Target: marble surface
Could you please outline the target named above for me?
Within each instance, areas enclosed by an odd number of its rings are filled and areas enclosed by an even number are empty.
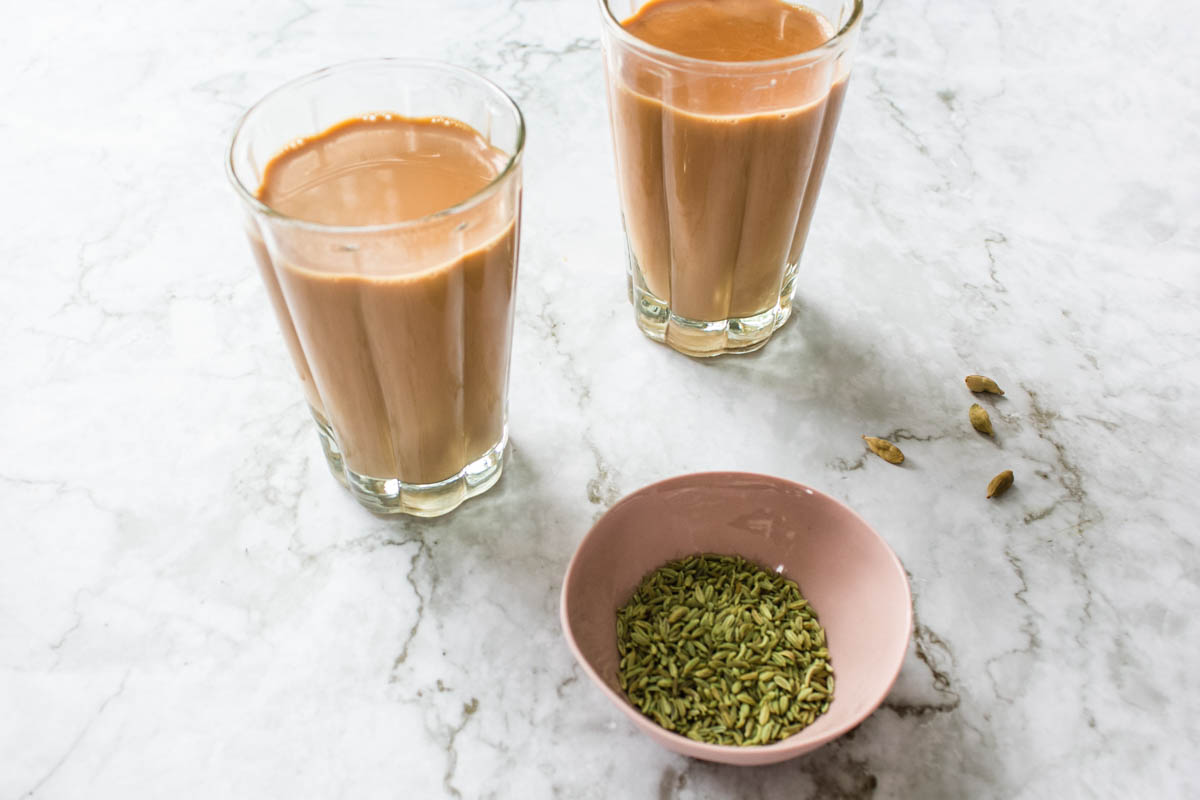
[[[1200,385],[1200,80],[1195,8],[1178,0],[1049,4],[1027,0],[957,4],[870,0],[855,74],[803,271],[796,319],[758,356],[692,362],[640,337],[624,297],[623,256],[602,90],[596,9],[586,0],[192,3],[48,2],[9,4],[0,36],[0,209],[0,387],[0,797],[910,798],[1183,797],[1200,793],[1200,550],[1196,418]],[[500,82],[524,107],[530,130],[511,405],[512,455],[500,486],[446,518],[428,522],[374,518],[328,476],[221,170],[224,144],[239,111],[281,81],[333,62],[370,55],[432,56],[475,68]],[[563,568],[590,523],[622,494],[671,474],[721,467],[766,472],[806,482],[850,503],[885,535],[912,574],[917,628],[901,677],[884,706],[851,735],[790,764],[748,770],[688,761],[650,745],[580,673],[561,639],[556,612]],[[991,402],[996,442],[969,429],[963,374],[990,373],[1009,393]],[[864,454],[860,433],[892,436],[910,457],[901,470]],[[1005,467],[1016,471],[1017,487],[998,503],[982,499],[987,478]]]

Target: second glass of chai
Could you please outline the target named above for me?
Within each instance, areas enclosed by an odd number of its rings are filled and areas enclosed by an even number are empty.
[[[377,60],[335,66],[291,82],[269,94],[247,112],[232,138],[227,169],[244,204],[247,234],[318,429],[329,467],[363,505],[376,512],[437,516],[491,487],[500,477],[507,438],[506,402],[517,266],[524,122],[516,104],[496,86],[470,71],[434,62]]]
[[[778,0],[600,0],[607,86],[620,200],[627,242],[629,291],[638,326],[648,336],[692,357],[756,351],[790,318],[798,270],[843,101],[862,10],[861,0],[811,0],[806,6]]]

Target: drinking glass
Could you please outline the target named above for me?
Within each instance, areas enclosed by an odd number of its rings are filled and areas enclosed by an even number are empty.
[[[790,318],[797,274],[845,94],[862,12],[862,0],[812,0],[805,5],[829,21],[831,38],[807,52],[764,61],[713,61],[676,54],[637,38],[620,24],[646,5],[646,0],[600,0],[605,72],[619,194],[627,245],[629,294],[639,328],[649,337],[686,354],[700,357],[756,351]]]
[[[228,176],[242,203],[246,233],[311,411],[329,469],[364,506],[376,512],[436,516],[489,489],[500,477],[508,435],[507,400],[521,205],[521,163],[526,129],[519,108],[499,87],[468,70],[432,61],[384,59],[349,63],[317,71],[272,91],[247,111],[237,126],[228,150]],[[422,217],[385,224],[331,225],[287,216],[258,199],[265,169],[275,156],[297,141],[320,135],[341,122],[392,114],[417,120],[447,118],[467,124],[506,159],[494,180],[466,200]]]

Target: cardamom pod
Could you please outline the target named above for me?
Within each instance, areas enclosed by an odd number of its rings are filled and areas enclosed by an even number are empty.
[[[971,404],[969,411],[969,418],[972,425],[976,430],[990,436],[994,435],[993,429],[988,412],[978,404]]]
[[[969,375],[965,377],[965,382],[969,390],[973,392],[985,392],[994,394],[1003,395],[1004,391],[991,379],[987,377],[979,375]]]
[[[990,498],[1001,495],[1009,489],[1014,484],[1014,475],[1011,470],[1007,470],[995,476],[988,484],[986,497]]]
[[[898,465],[904,461],[904,456],[898,447],[888,440],[864,435],[861,437],[866,443],[870,450],[887,462]]]

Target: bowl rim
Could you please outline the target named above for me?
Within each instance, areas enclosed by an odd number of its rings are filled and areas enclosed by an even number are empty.
[[[854,729],[874,713],[886,698],[898,678],[913,633],[914,617],[911,586],[905,568],[886,540],[860,515],[843,502],[813,487],[781,477],[743,471],[712,470],[677,475],[648,484],[624,496],[599,517],[578,543],[566,569],[560,594],[559,615],[564,636],[575,659],[595,684],[646,733],[653,731],[680,752],[701,759],[729,763],[733,754],[743,754],[743,758],[756,754],[784,754],[795,749],[797,756],[828,743]],[[865,712],[842,725],[819,736],[804,739],[807,728],[773,744],[747,747],[734,745],[718,745],[701,742],[663,728],[639,712],[621,693],[614,691],[592,666],[580,650],[570,626],[567,605],[568,589],[578,567],[579,557],[585,545],[596,533],[604,519],[637,496],[664,486],[701,477],[717,477],[723,479],[763,479],[776,484],[800,489],[839,507],[864,526],[884,549],[901,580],[904,589],[906,633],[895,656],[895,666],[878,696],[865,706]]]

